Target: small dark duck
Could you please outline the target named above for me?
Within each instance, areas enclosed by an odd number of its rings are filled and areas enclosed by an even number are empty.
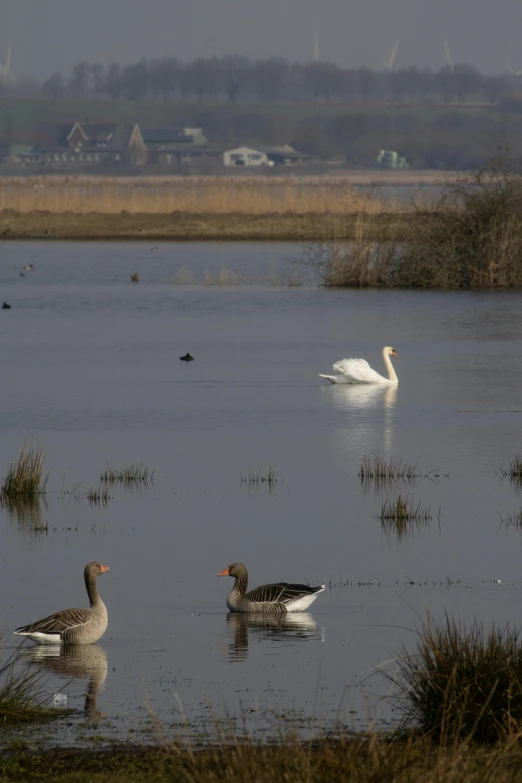
[[[12,309],[10,305],[5,302],[3,302],[2,309],[6,310],[8,309]]]
[[[190,353],[187,352],[184,356],[180,357],[181,362],[182,361],[189,362],[194,360],[194,357],[191,356]]]

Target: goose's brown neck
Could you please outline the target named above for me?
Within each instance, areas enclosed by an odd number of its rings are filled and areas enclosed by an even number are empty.
[[[233,591],[243,597],[247,591],[248,585],[248,574],[246,570],[235,576],[235,581]]]
[[[95,574],[91,571],[85,571],[84,576],[87,593],[89,598],[91,607],[101,602],[97,587],[97,579]]]

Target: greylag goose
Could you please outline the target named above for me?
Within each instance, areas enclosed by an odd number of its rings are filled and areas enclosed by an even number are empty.
[[[90,602],[90,608],[84,609],[69,609],[61,611],[35,622],[19,628],[13,632],[17,635],[26,636],[38,644],[90,644],[99,640],[107,628],[108,622],[107,609],[98,593],[96,580],[99,575],[109,570],[109,566],[103,566],[96,562],[91,562],[84,567],[84,579]]]
[[[284,582],[264,585],[247,592],[248,582],[248,573],[246,567],[241,563],[233,563],[217,575],[220,576],[230,576],[236,578],[233,587],[227,598],[227,606],[230,612],[282,614],[289,612],[300,612],[305,610],[316,598],[319,593],[325,589],[325,585],[313,586],[298,584],[291,584]]]

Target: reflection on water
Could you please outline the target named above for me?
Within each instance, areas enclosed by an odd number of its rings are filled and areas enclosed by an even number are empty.
[[[384,447],[385,451],[392,452],[394,444],[394,431],[395,427],[394,408],[397,400],[398,390],[398,385],[372,384],[360,384],[358,385],[333,385],[329,387],[324,387],[325,394],[329,394],[334,407],[349,419],[349,427],[340,429],[341,435],[348,440],[348,452],[355,442],[362,455],[373,449],[367,441],[366,435],[374,436],[375,427],[381,428]],[[376,425],[373,415],[382,411],[383,416]]]
[[[4,497],[0,498],[0,508],[7,511],[11,521],[16,520],[20,529],[35,534],[47,532],[48,528],[43,518],[43,512],[47,513],[48,509],[47,501],[43,495],[25,496]]]
[[[328,387],[322,387],[334,394],[334,404],[339,410],[348,411],[361,408],[366,409],[376,406],[383,407],[385,411],[393,407],[397,399],[398,385],[392,384],[355,384],[351,385],[333,384]]]
[[[228,613],[227,618],[227,631],[229,639],[228,651],[229,661],[234,662],[244,660],[248,657],[249,631],[251,639],[260,642],[268,639],[272,641],[281,642],[291,639],[324,641],[324,629],[318,626],[311,614],[303,613],[289,613],[282,616],[275,616],[259,614],[250,614]]]
[[[106,716],[97,710],[97,698],[104,685],[107,676],[108,666],[107,656],[103,648],[97,644],[89,645],[39,645],[27,650],[24,654],[24,659],[29,663],[47,671],[65,678],[69,681],[73,678],[87,678],[88,682],[84,706],[84,716],[92,721]]]

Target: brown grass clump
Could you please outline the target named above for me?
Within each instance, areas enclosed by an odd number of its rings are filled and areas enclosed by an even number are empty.
[[[437,622],[430,618],[420,627],[417,654],[411,655],[402,649],[398,664],[398,672],[390,677],[398,689],[401,708],[406,709],[406,725],[419,727],[439,744],[473,740],[482,743],[495,743],[520,736],[522,729],[522,645],[519,631],[509,628],[501,629],[494,627],[487,631],[476,621],[469,630],[446,615],[445,621]]]
[[[5,502],[17,498],[22,498],[30,500],[45,492],[48,477],[43,475],[44,452],[42,446],[35,447],[25,444],[17,461],[12,463],[0,487],[0,498]]]
[[[395,278],[396,284],[429,288],[483,288],[518,287],[522,285],[522,183],[520,176],[511,172],[508,159],[502,157],[491,160],[486,168],[462,176],[455,182],[446,186],[440,199],[433,208],[433,221],[420,220],[415,222],[415,229],[406,243]]]

